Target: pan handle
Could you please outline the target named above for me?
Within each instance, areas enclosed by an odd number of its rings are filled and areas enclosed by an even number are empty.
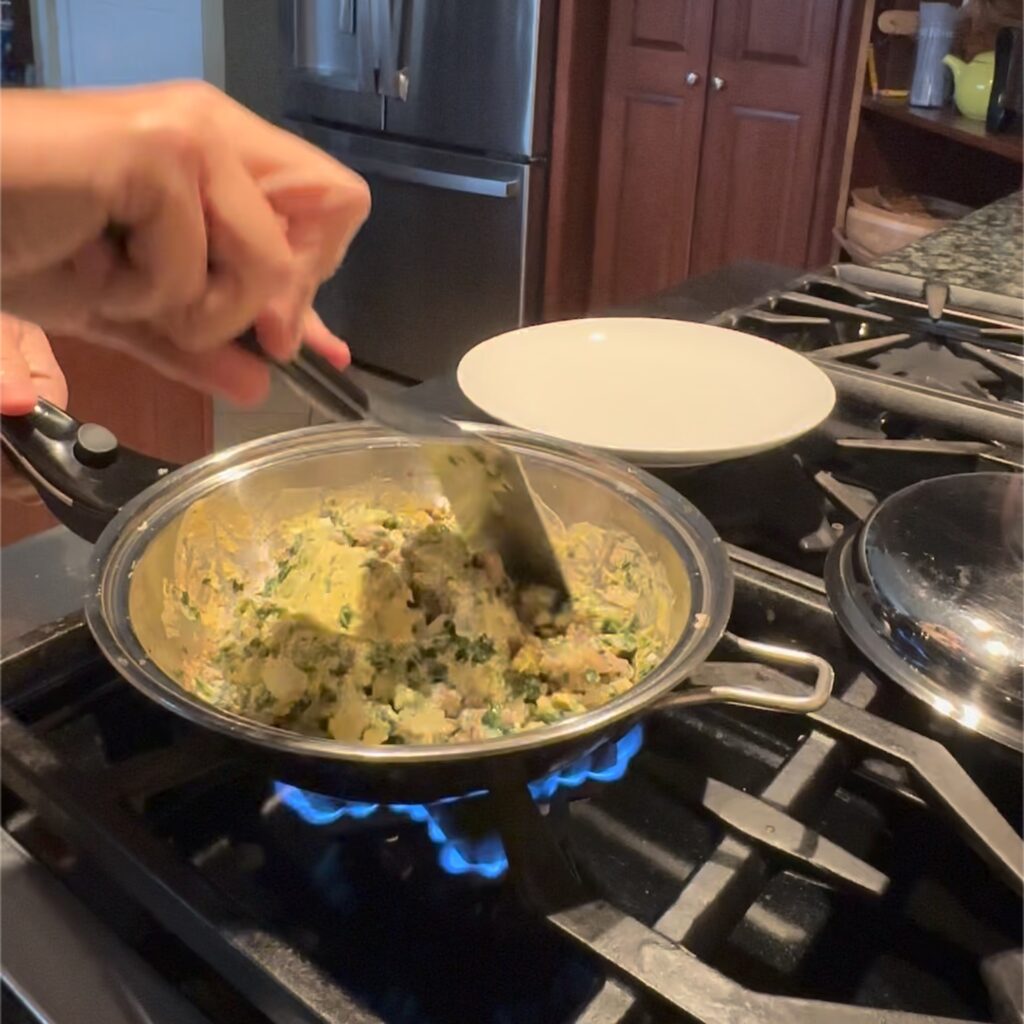
[[[253,330],[249,329],[236,341],[237,345],[269,366],[289,388],[314,409],[333,421],[357,420],[373,422],[371,396],[352,377],[341,372],[307,345],[302,345],[291,361],[286,363],[279,362],[268,356],[261,346]]]
[[[739,686],[716,685],[705,687],[694,687],[669,694],[655,706],[659,709],[685,707],[720,702],[792,713],[808,713],[821,709],[831,696],[835,674],[833,668],[825,659],[805,651],[754,641],[726,632],[722,637],[741,654],[772,663],[813,668],[816,674],[812,691],[798,695],[790,695]]]
[[[22,416],[0,416],[0,442],[3,450],[31,480],[45,505],[68,528],[90,542],[96,541],[104,528],[128,501],[177,467],[121,446],[111,432],[99,424],[81,422],[50,402],[40,398],[32,412]],[[273,363],[263,351],[251,329],[236,344],[275,368],[300,395],[332,419],[372,419],[369,396],[354,380],[344,376],[319,355],[304,346],[295,362],[285,365]]]
[[[33,411],[23,416],[0,416],[0,442],[3,450],[31,480],[44,503],[63,524],[92,543],[126,502],[170,472],[175,466],[122,447],[111,432],[98,424],[81,422],[46,400],[39,399]]]

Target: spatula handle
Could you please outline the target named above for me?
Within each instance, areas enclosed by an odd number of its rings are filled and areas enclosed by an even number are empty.
[[[271,359],[259,344],[254,331],[250,329],[238,339],[237,345],[268,364],[277,375],[287,383],[289,387],[318,411],[332,420],[373,420],[370,398],[364,389],[350,377],[342,373],[322,356],[303,344],[291,362],[284,363]]]

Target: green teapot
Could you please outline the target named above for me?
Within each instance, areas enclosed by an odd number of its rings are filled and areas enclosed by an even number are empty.
[[[942,61],[952,72],[955,84],[954,97],[957,108],[964,117],[975,120],[985,121],[994,77],[994,52],[988,51],[977,55],[972,61],[968,63],[953,55],[946,55]]]

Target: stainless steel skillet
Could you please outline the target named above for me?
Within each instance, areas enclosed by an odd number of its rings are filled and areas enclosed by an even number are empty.
[[[623,736],[642,716],[664,708],[723,702],[797,713],[821,708],[832,690],[833,670],[813,654],[734,638],[730,641],[750,656],[814,670],[814,686],[798,698],[744,687],[691,687],[685,682],[723,637],[731,608],[733,585],[725,546],[692,504],[648,474],[604,455],[504,428],[474,427],[515,454],[539,502],[567,525],[582,521],[630,533],[663,568],[673,599],[664,624],[667,646],[663,661],[630,691],[603,707],[531,731],[480,742],[430,746],[370,746],[302,735],[219,710],[180,685],[180,656],[164,619],[163,588],[183,547],[196,542],[187,535],[186,511],[205,501],[209,518],[225,528],[241,561],[258,546],[263,525],[329,489],[370,488],[384,500],[396,487],[432,498],[438,484],[421,453],[431,441],[350,424],[308,428],[253,442],[175,470],[115,446],[57,410],[40,406],[30,417],[2,422],[3,447],[31,473],[51,508],[76,531],[98,541],[84,610],[97,643],[118,671],[142,693],[202,728],[213,730],[271,775],[310,789],[350,799],[391,802],[423,801],[540,778],[608,740]],[[99,458],[88,446],[104,449]]]

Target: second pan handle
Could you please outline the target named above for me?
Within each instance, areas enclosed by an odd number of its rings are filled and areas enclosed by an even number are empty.
[[[711,703],[727,703],[791,713],[804,714],[818,710],[825,705],[831,695],[834,682],[834,669],[825,659],[805,651],[746,639],[727,632],[723,636],[723,641],[729,643],[741,654],[771,663],[812,668],[816,674],[811,692],[796,694],[786,694],[743,686],[717,685],[704,687],[690,686],[668,694],[656,705],[658,709],[693,706]]]

